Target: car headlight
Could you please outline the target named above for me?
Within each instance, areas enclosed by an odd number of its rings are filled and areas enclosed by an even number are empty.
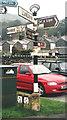
[[[55,82],[49,82],[46,84],[51,85],[57,85],[57,83]]]

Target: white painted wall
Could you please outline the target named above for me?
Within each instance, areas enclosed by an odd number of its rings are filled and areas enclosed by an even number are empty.
[[[27,48],[27,45],[23,45],[23,47],[26,51]]]
[[[2,51],[2,46],[0,46],[0,51]]]
[[[55,47],[55,43],[50,43],[50,49],[54,49]]]
[[[13,45],[10,45],[10,53],[12,53],[12,49]]]

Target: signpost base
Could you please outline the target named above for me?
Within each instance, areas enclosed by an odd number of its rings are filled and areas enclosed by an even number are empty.
[[[17,95],[18,107],[22,106],[23,108],[30,109],[37,111],[40,111],[40,94],[38,93],[32,93],[31,95],[29,94],[25,94],[21,92],[22,93],[18,93]]]
[[[40,97],[39,93],[32,93],[32,110],[39,111],[40,111]]]

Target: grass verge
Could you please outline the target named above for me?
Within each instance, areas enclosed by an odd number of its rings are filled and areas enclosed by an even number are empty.
[[[67,110],[67,106],[66,108],[67,104],[67,103],[55,101],[47,99],[46,100],[44,96],[43,99],[41,96],[40,101],[40,111],[36,112],[38,111],[35,111],[28,109],[23,108],[22,106],[18,107],[17,104],[15,106],[8,108],[3,108],[2,111],[2,117],[5,118],[19,118],[31,116],[35,116],[39,115],[37,116],[44,115],[57,114],[61,114],[66,112]]]

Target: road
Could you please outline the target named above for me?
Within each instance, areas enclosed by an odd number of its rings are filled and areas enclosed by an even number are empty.
[[[50,94],[45,96],[44,98],[45,98],[58,101],[63,102],[67,102],[67,91],[66,93],[58,94]],[[24,91],[26,90],[18,90],[21,91],[24,93],[26,92]],[[30,94],[29,90],[28,92],[27,90],[26,93],[29,93]]]
[[[49,96],[44,97],[52,100],[54,100],[63,102],[67,102],[67,93],[58,95],[51,96],[53,95]]]

